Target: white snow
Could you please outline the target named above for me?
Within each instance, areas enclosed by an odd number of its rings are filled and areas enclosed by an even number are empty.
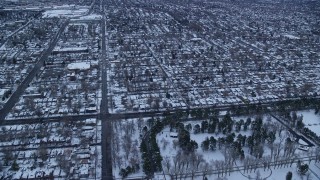
[[[282,35],[290,39],[301,39],[298,37],[293,35],[287,34]]]
[[[301,115],[303,116],[303,123],[304,123],[307,128],[308,126],[308,128],[319,136],[320,136],[320,116],[319,114],[315,114],[315,110],[304,110],[302,111],[298,111],[297,114],[298,116]]]
[[[79,69],[80,70],[85,70],[90,69],[90,65],[91,66],[89,62],[81,62],[77,63],[72,63],[68,65],[68,69],[71,70]]]
[[[75,17],[80,15],[84,15],[87,11],[88,13],[88,8],[80,8],[78,9],[62,9],[48,10],[44,12],[42,17],[45,18],[62,17]]]
[[[307,179],[307,176],[309,176],[313,178],[317,178],[315,174],[319,174],[320,170],[314,162],[309,165],[312,170],[307,173],[307,175],[300,176],[296,171],[296,166],[295,162],[291,167],[277,167],[271,166],[271,169],[264,171],[263,168],[259,168],[260,177],[275,180],[280,179],[284,179],[289,170],[293,173],[293,179]],[[208,134],[210,133],[205,133],[193,134],[193,130],[191,130],[190,135],[191,140],[195,140],[198,144],[197,153],[202,154],[205,161],[210,164],[215,161],[225,161],[224,148],[220,149],[218,148],[214,151],[206,151],[204,152],[201,148],[201,142],[205,140],[205,138],[212,136],[216,139],[225,135],[218,133]],[[157,142],[159,146],[162,157],[169,157],[172,163],[172,157],[177,155],[179,147],[174,147],[174,141],[179,140],[176,138],[170,137],[170,127],[165,127],[157,136]],[[239,171],[232,173],[229,175],[224,175],[223,179],[233,180],[238,179],[248,179],[248,177],[255,178],[257,175],[257,171],[252,170],[252,172],[239,172]],[[280,135],[277,132],[276,137],[274,144],[282,144],[284,139],[291,136],[287,131],[282,131]],[[274,125],[279,123],[269,116],[263,116],[263,121],[266,123],[270,123]],[[265,144],[264,151],[264,157],[268,157],[271,155],[271,151],[269,147]],[[184,125],[191,124],[193,128],[195,124],[201,125],[201,120],[197,121],[188,121],[183,123]],[[306,157],[306,151],[298,151],[294,152],[296,157]],[[252,131],[248,129],[246,132],[242,130],[238,133],[234,132],[236,135],[240,133],[247,136],[251,135]],[[245,122],[249,116],[240,116],[238,117],[232,117],[233,120],[238,121],[242,118]],[[246,157],[251,157],[248,147],[243,147],[244,152]],[[208,179],[219,179],[217,174],[207,176]],[[242,160],[237,160],[237,166],[242,166],[243,164]],[[164,179],[163,174],[160,173],[156,175],[157,178]],[[283,149],[279,151],[282,156],[283,152],[284,154]],[[202,177],[197,177],[194,179],[202,179]],[[251,116],[252,120],[254,120],[254,116]],[[310,115],[314,115],[313,111]],[[307,113],[310,113],[308,110]]]
[[[102,16],[97,14],[89,14],[91,15],[83,16],[79,17],[80,20],[97,20],[102,19]]]
[[[88,50],[88,47],[68,47],[60,48],[62,47],[57,47],[53,50],[59,52],[72,52],[83,51]]]

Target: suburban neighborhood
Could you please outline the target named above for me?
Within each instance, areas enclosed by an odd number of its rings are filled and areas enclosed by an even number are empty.
[[[237,0],[178,0],[174,1],[142,0],[135,1],[109,0],[5,0],[0,2],[0,179],[100,179],[104,180],[131,179],[250,180],[300,180],[320,179],[320,2],[315,0],[269,1]]]

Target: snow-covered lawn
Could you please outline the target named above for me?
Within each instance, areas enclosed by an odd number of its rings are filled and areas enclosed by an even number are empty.
[[[98,14],[89,14],[91,15],[83,16],[79,17],[80,20],[98,20],[102,19],[102,16]]]
[[[240,173],[239,171],[233,172],[227,175],[222,176],[214,175],[207,175],[208,180],[256,180],[258,176],[262,179],[271,180],[285,180],[286,176],[289,171],[292,172],[292,180],[314,180],[319,179],[320,173],[320,163],[317,163],[311,162],[309,166],[311,170],[311,171],[307,172],[306,175],[302,175],[298,174],[295,168],[295,165],[292,165],[292,167],[272,168],[264,171],[262,168],[258,168],[258,169],[254,171],[254,170],[247,172],[241,171]],[[164,179],[164,178],[163,174],[159,173],[155,175],[155,179]],[[194,180],[203,180],[203,176],[199,176],[194,178]],[[166,179],[170,179],[170,177],[166,175]],[[190,178],[186,178],[186,180],[192,179]]]
[[[72,70],[77,69],[82,70],[86,70],[90,69],[90,63],[88,62],[78,62],[76,63],[71,63],[68,65],[68,69]]]
[[[294,164],[292,167],[272,168],[264,171],[261,167],[256,170],[252,170],[252,172],[245,172],[241,171],[233,172],[227,175],[222,176],[214,175],[207,175],[208,180],[256,180],[258,176],[262,179],[271,180],[285,180],[286,176],[289,171],[292,172],[292,180],[314,180],[319,179],[320,169],[320,164],[318,163],[314,163],[312,162],[309,167],[313,172],[309,171],[306,175],[300,176],[302,175],[298,174],[294,166]],[[159,173],[155,175],[155,179],[170,179],[169,175],[164,177],[164,175],[163,174]],[[203,180],[203,176],[199,176],[192,179],[196,180]],[[186,180],[190,180],[192,178],[185,178]]]
[[[143,172],[141,165],[141,159],[140,146],[141,140],[140,136],[142,129],[146,124],[146,120],[151,118],[143,118],[139,119],[135,118],[133,119],[126,119],[115,121],[113,123],[113,128],[115,136],[113,136],[112,145],[113,150],[112,151],[112,155],[113,175],[117,178],[121,178],[121,175],[119,173],[122,168],[124,169],[128,166],[132,167],[136,164],[139,164],[139,169],[134,173],[127,175],[131,178],[136,177],[138,179],[146,175]]]
[[[263,118],[263,124],[270,124],[265,127],[276,128],[276,138],[272,146],[265,143],[263,146],[263,156],[262,158],[272,163],[286,158],[283,157],[285,153],[284,146],[287,138],[289,137],[293,140],[293,136],[283,128],[280,128],[281,125],[276,120],[269,116],[265,115]],[[226,155],[229,150],[223,144],[221,149],[217,148],[213,151],[204,151],[201,147],[202,142],[207,138],[212,136],[216,139],[228,136],[221,133],[201,133],[194,134],[192,129],[190,132],[190,139],[196,141],[199,147],[194,152],[202,156],[204,164],[209,164],[210,168],[214,170],[217,162],[224,162],[228,158]],[[171,167],[174,165],[175,157],[182,153],[178,144],[178,138],[170,136],[170,127],[166,126],[156,137],[160,149],[161,155],[164,159],[168,158],[171,163]],[[259,170],[260,177],[277,180],[278,179],[284,179],[288,171],[292,171],[294,179],[304,179],[308,176],[315,178],[315,175],[309,171],[309,174],[301,177],[296,171],[296,162],[294,162],[291,167],[275,167],[271,165],[271,170],[264,171],[263,168]],[[248,177],[255,178],[258,172],[249,172],[234,172],[229,175],[221,179],[248,179]],[[245,132],[242,128],[239,132],[232,131],[235,135],[235,140],[239,134],[248,137],[252,135],[252,131],[249,127]],[[298,157],[303,158],[308,156],[310,154],[298,149],[295,149],[294,153],[294,157]],[[242,147],[246,158],[253,159],[255,162],[255,156],[250,155],[248,146]],[[241,119],[245,120],[250,117],[254,122],[255,116],[240,116],[231,118],[235,121],[240,121]],[[193,128],[197,124],[201,125],[201,121],[187,121],[182,123],[186,126],[190,123]],[[314,161],[311,164],[311,169],[315,172],[319,174],[320,170],[317,166],[313,165]],[[245,161],[238,159],[234,162],[238,163],[234,166],[244,166]],[[209,179],[217,179],[219,175],[215,174],[206,177]],[[275,158],[276,151],[279,151],[279,157]],[[159,175],[159,179],[163,178],[163,175]],[[262,162],[261,159],[256,159],[256,161]],[[271,147],[273,147],[273,154],[271,151]],[[185,170],[185,172],[189,172],[191,170]],[[278,133],[280,129],[282,133]],[[199,177],[195,179],[203,179]],[[165,170],[166,173],[169,173]]]
[[[319,137],[320,135],[320,116],[319,114],[315,114],[315,110],[305,110],[301,111],[297,111],[297,115],[302,115],[303,117],[303,122],[305,125],[307,127],[312,131],[318,135]]]

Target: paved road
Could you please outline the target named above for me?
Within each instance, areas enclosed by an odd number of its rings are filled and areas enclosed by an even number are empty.
[[[13,93],[10,98],[4,106],[0,111],[0,125],[2,122],[8,114],[12,109],[17,102],[18,102],[20,97],[27,87],[37,74],[42,66],[43,66],[44,62],[48,57],[54,48],[56,44],[57,43],[61,33],[62,33],[69,22],[69,20],[66,20],[61,26],[58,32],[55,36],[51,41],[47,50],[44,51],[41,55],[38,61],[32,70]]]
[[[163,116],[164,113],[174,114],[177,112],[186,111],[186,109],[176,109],[160,111],[160,110],[155,111],[139,112],[130,112],[122,113],[110,114],[107,112],[107,108],[103,107],[107,107],[108,101],[106,96],[108,95],[104,94],[103,96],[103,100],[101,103],[101,113],[99,114],[85,114],[81,115],[61,116],[53,117],[31,118],[27,118],[11,120],[6,120],[1,123],[4,125],[27,124],[32,124],[46,122],[46,121],[55,122],[61,121],[62,118],[67,118],[74,121],[79,120],[83,120],[91,118],[100,118],[101,114],[105,114],[107,118],[103,118],[105,119],[114,120],[112,121],[118,120],[134,118],[145,117],[152,117]],[[209,107],[206,108],[212,108],[216,110],[223,111],[230,110],[231,106],[229,105],[225,105],[227,106]],[[272,104],[263,104],[263,106],[269,107]],[[105,89],[104,92],[106,92],[106,84],[101,88]],[[195,109],[207,109],[205,108],[201,107],[199,108],[192,108]],[[245,105],[239,105],[242,107],[248,107]]]
[[[108,109],[103,107],[107,107],[108,101],[106,98],[106,94],[107,93],[103,94],[103,100],[101,103],[101,114],[86,114],[82,115],[66,116],[67,117],[71,120],[84,120],[90,118],[95,118],[99,116],[97,115],[105,114],[107,118],[113,120],[113,121],[118,120],[134,118],[145,117],[152,117],[163,116],[164,113],[174,114],[177,112],[185,111],[188,109],[178,109],[164,110],[160,110],[141,112],[128,112],[111,114],[107,113]],[[57,122],[62,117],[58,116],[60,117],[53,117],[31,118],[19,119],[11,120],[7,120],[2,123],[5,124],[12,125],[17,124],[24,124],[37,123],[41,123],[45,121],[50,121]],[[191,108],[196,110],[199,109],[204,109],[209,108],[214,109],[220,111],[227,111],[231,109],[233,107],[230,105],[226,105],[222,106],[215,106],[207,107]],[[272,107],[272,103],[265,103],[261,105],[264,107]],[[105,93],[107,85],[106,87],[107,82],[105,85],[102,84],[104,91]],[[238,105],[243,108],[248,107],[247,105]],[[189,111],[191,110],[190,108]],[[284,124],[282,121],[281,122]]]
[[[107,93],[108,95],[107,86],[107,67],[106,48],[107,50],[106,43],[106,19],[105,14],[103,14],[102,25],[102,57],[101,55],[102,63],[102,100],[100,110],[100,118],[102,121],[102,136],[101,134],[102,140],[102,180],[112,180],[113,178],[112,168],[111,147],[112,129],[111,122],[109,117],[108,108],[108,100]],[[101,7],[102,5],[102,0],[101,2]]]

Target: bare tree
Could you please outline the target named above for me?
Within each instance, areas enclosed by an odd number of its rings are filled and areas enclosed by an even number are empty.
[[[200,169],[202,170],[202,174],[204,180],[207,174],[210,169],[210,164],[204,161],[205,162],[200,165]]]
[[[139,132],[141,133],[141,132],[144,122],[142,118],[143,117],[139,117],[137,121],[137,124]]]
[[[129,134],[125,134],[123,137],[123,144],[122,142],[123,150],[124,150],[126,159],[129,159],[130,152],[132,144],[132,140],[130,135]]]
[[[171,160],[169,156],[165,156],[163,159],[162,164],[163,167],[165,167],[164,171],[167,173],[169,173],[171,168]]]
[[[182,165],[184,153],[180,150],[178,151],[176,156],[173,156],[172,161],[173,159],[173,167],[171,169],[170,174],[176,178],[174,179],[177,179],[179,174],[182,172]]]
[[[39,157],[43,160],[41,161],[46,161],[49,157],[48,151],[46,145],[42,144],[41,143],[38,149],[38,153]]]
[[[67,176],[69,175],[71,166],[71,161],[67,159],[64,155],[58,155],[56,159],[60,168],[67,174]]]

